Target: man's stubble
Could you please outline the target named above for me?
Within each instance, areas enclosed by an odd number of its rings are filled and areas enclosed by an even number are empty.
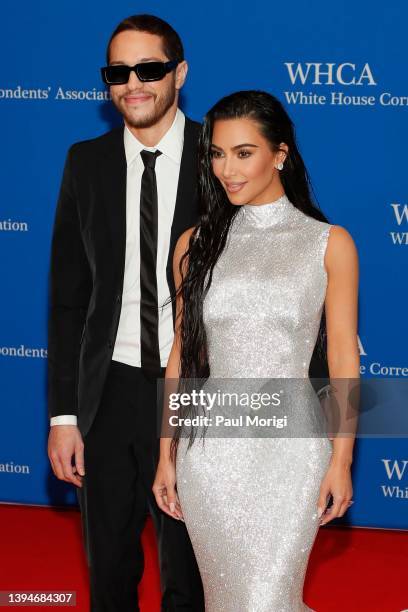
[[[124,111],[120,103],[120,101],[129,93],[122,95],[118,103],[113,99],[113,102],[117,109],[122,115],[130,127],[137,128],[148,128],[154,126],[163,118],[174,103],[176,95],[176,89],[173,81],[166,91],[164,95],[160,98],[158,102],[154,104],[154,108],[151,113],[141,117],[134,118],[131,113]],[[157,99],[157,93],[154,98]]]

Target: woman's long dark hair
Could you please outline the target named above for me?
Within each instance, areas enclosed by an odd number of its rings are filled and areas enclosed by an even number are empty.
[[[179,262],[182,281],[177,293],[181,294],[183,302],[179,332],[181,357],[179,375],[181,380],[192,379],[206,379],[210,375],[207,352],[206,336],[203,321],[203,300],[211,283],[213,269],[224,248],[231,223],[240,207],[230,203],[223,187],[212,171],[211,148],[214,123],[218,120],[245,118],[254,120],[274,152],[278,151],[280,143],[288,144],[288,153],[280,177],[285,193],[293,205],[307,215],[321,221],[329,221],[315,204],[312,197],[310,179],[296,142],[294,125],[280,101],[272,95],[262,91],[250,90],[236,92],[221,99],[206,114],[200,133],[198,149],[198,172],[199,198],[201,217],[191,236],[188,249]],[[326,354],[326,324],[323,310],[317,343],[317,351],[324,358]],[[175,453],[180,435],[178,428],[172,439],[171,452]],[[195,437],[195,428],[191,429],[189,448]],[[190,406],[186,415],[194,416]],[[185,257],[188,262],[185,266]]]

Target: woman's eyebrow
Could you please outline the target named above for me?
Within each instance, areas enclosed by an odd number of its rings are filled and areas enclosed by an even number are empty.
[[[235,145],[236,146],[232,147],[232,150],[236,150],[243,147],[248,147],[259,148],[258,145],[253,144],[249,143],[241,143],[243,144]],[[222,151],[223,149],[220,147],[214,144],[211,144],[211,147],[218,150]]]

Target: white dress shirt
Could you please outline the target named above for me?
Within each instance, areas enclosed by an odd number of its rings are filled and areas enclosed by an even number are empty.
[[[124,132],[124,144],[127,166],[126,203],[126,247],[124,280],[120,318],[112,359],[132,366],[141,367],[140,321],[140,211],[141,179],[144,167],[140,154],[143,149],[151,151],[160,150],[162,154],[157,157],[155,166],[158,200],[158,237],[156,270],[159,312],[159,343],[161,366],[166,367],[173,340],[173,319],[171,302],[163,307],[170,294],[166,274],[166,269],[170,243],[170,236],[175,207],[184,138],[185,115],[178,108],[173,123],[155,147],[145,147],[125,125]],[[67,424],[77,425],[77,415],[61,415],[51,418],[50,425]]]

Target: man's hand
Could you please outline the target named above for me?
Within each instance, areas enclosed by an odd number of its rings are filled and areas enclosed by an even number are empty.
[[[48,454],[52,467],[54,473],[58,479],[70,482],[78,487],[82,487],[82,482],[81,477],[85,475],[84,462],[84,445],[81,434],[77,426],[73,425],[53,425],[50,429],[48,444]],[[72,465],[72,457],[75,456],[75,466]]]

